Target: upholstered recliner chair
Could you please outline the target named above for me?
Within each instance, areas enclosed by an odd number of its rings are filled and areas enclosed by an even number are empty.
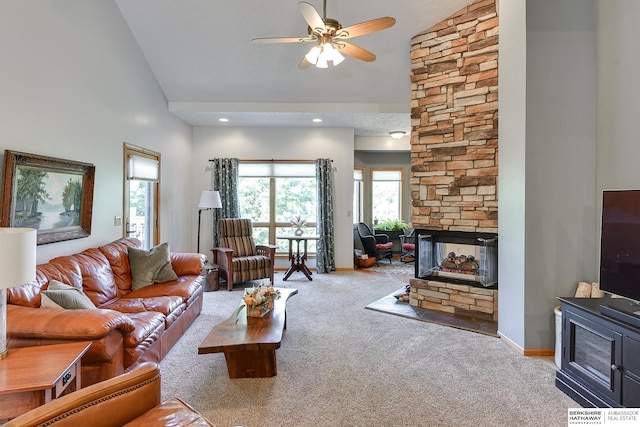
[[[214,262],[219,266],[220,278],[226,279],[228,291],[232,290],[233,284],[252,280],[269,279],[272,286],[274,281],[274,264],[276,245],[256,245],[252,235],[253,231],[251,220],[234,218],[218,220],[217,229],[220,246],[212,249]]]
[[[391,264],[393,243],[386,234],[373,234],[371,230],[367,224],[361,222],[357,224],[357,230],[365,253],[370,257],[374,257],[377,261],[384,258],[388,258]]]

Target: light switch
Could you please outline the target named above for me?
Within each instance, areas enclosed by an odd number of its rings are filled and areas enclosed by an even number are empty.
[[[122,226],[122,216],[115,216],[114,219],[114,226]]]

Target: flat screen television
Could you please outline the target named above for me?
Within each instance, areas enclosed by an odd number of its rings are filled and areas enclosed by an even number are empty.
[[[628,311],[635,314],[640,307],[635,301],[640,301],[640,190],[604,190],[602,204],[602,223],[600,257],[600,289],[633,300],[626,303],[629,307]]]

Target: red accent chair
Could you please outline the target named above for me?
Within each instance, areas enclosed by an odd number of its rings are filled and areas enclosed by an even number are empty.
[[[404,234],[399,236],[401,241],[402,254],[400,259],[404,262],[411,262],[415,261],[415,240],[414,235],[415,229],[411,229],[411,230],[408,234]]]

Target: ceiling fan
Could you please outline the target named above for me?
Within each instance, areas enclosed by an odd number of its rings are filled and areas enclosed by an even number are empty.
[[[285,43],[312,42],[317,44],[303,57],[297,68],[304,69],[314,64],[317,68],[327,68],[329,60],[335,66],[344,60],[343,54],[368,62],[374,61],[377,57],[372,53],[345,40],[392,27],[396,21],[393,17],[383,17],[355,24],[344,28],[337,20],[326,17],[326,0],[324,0],[322,17],[310,3],[302,1],[298,3],[299,10],[308,24],[308,36],[298,37],[256,38],[252,40],[257,43]]]

